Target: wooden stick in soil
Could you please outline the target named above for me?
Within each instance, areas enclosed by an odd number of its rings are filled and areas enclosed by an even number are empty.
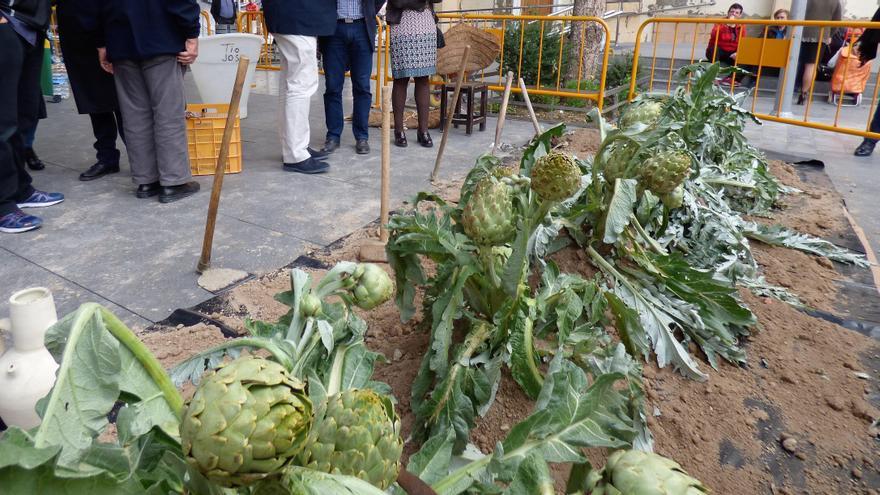
[[[229,148],[239,107],[243,88],[248,68],[249,58],[242,56],[239,61],[231,99],[216,166],[206,222],[202,251],[197,267],[197,272],[202,273],[210,268],[213,240],[223,181],[228,160]]]
[[[463,82],[466,76],[465,72],[469,58],[471,47],[470,45],[466,45],[463,53],[457,74],[458,78],[451,103],[448,107],[441,141],[435,163],[430,179],[433,183],[438,175],[442,158],[448,139],[449,130],[452,126],[452,120],[458,100]],[[442,96],[445,99],[445,90]]]
[[[505,89],[502,98],[496,129],[495,138],[491,154],[495,154],[500,143],[501,138],[506,116],[514,76],[512,71],[508,71]]]
[[[391,86],[385,85],[382,89],[382,127],[381,134],[382,138],[381,151],[381,170],[380,239],[383,244],[388,242],[389,236],[387,225],[389,221],[390,185],[390,159],[391,137],[391,117],[392,113],[391,104]]]
[[[536,135],[540,135],[542,131],[541,127],[537,119],[536,115],[529,97],[526,85],[523,78],[519,78],[519,86],[524,100],[532,121],[535,131]]]
[[[389,221],[390,199],[390,160],[391,138],[391,86],[386,85],[381,89],[382,102],[381,113],[382,111],[381,174],[380,219],[379,241],[373,240],[367,240],[361,245],[359,256],[360,261],[377,262],[383,262],[387,261],[385,250],[389,237],[387,226]]]

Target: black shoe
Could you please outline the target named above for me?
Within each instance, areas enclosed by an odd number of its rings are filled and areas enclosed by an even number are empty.
[[[417,139],[420,144],[424,147],[429,148],[433,147],[433,142],[429,133],[427,132],[418,132],[417,135]]]
[[[318,159],[322,159],[328,157],[329,153],[323,150],[317,150],[313,149],[310,147],[308,147],[307,150],[312,158]]]
[[[161,187],[159,182],[156,182],[148,184],[142,184],[137,187],[135,194],[137,198],[144,199],[159,195]]]
[[[79,181],[89,181],[94,180],[109,174],[118,173],[120,169],[118,164],[110,164],[102,162],[98,162],[92,166],[86,171],[79,175]]]
[[[340,141],[332,139],[327,139],[322,150],[325,156],[337,150],[340,146]]]
[[[45,169],[45,165],[37,156],[32,148],[25,149],[25,160],[28,168],[32,170],[37,171]]]
[[[805,95],[804,93],[800,93],[798,99],[796,103],[798,105],[803,105],[805,101]]]
[[[326,172],[330,169],[328,164],[311,157],[303,161],[296,163],[284,163],[282,168],[286,171],[291,172],[296,172],[306,174],[317,174]]]
[[[872,141],[865,139],[856,149],[854,153],[855,156],[864,157],[870,156],[873,152],[876,145],[876,141]]]
[[[405,132],[400,132],[396,131],[394,132],[395,138],[395,145],[399,147],[403,147],[404,148],[408,146],[407,140]]]
[[[358,139],[356,143],[355,149],[357,154],[370,154],[370,147],[367,139]]]
[[[164,186],[160,188],[159,195],[159,203],[169,203],[183,199],[194,194],[200,190],[200,185],[198,182],[193,181],[175,186]]]

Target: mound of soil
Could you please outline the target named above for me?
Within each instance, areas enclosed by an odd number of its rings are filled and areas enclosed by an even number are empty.
[[[880,415],[870,402],[880,400],[880,346],[877,341],[833,323],[813,317],[777,300],[759,298],[743,290],[741,296],[758,318],[759,326],[745,344],[749,364],[740,367],[723,362],[716,371],[703,363],[711,378],[704,382],[689,381],[670,369],[659,369],[651,362],[645,366],[647,410],[657,452],[674,459],[718,494],[829,494],[852,493],[877,494],[880,486],[880,430],[874,422]],[[404,324],[392,301],[363,314],[369,326],[368,347],[387,356],[388,362],[377,367],[376,379],[392,385],[407,436],[415,422],[410,405],[410,390],[429,340],[420,316]],[[832,262],[794,251],[753,243],[753,249],[769,283],[787,287],[811,307],[834,312],[841,277]],[[774,162],[771,169],[782,182],[805,192],[786,198],[786,208],[767,220],[831,240],[849,227],[837,192],[801,181],[794,166]],[[287,269],[247,283],[226,293],[210,315],[234,329],[242,329],[244,315],[273,321],[288,309],[273,299],[273,295],[290,287]],[[506,375],[487,416],[479,419],[470,439],[487,453],[512,427],[531,412],[533,404]],[[210,338],[202,327],[152,329],[143,338],[167,366],[222,339],[218,333]],[[330,266],[337,261],[356,259],[360,242],[376,234],[373,224],[325,250],[312,252],[304,261],[309,266]],[[578,156],[596,152],[598,132],[579,129],[561,144]],[[590,276],[593,272],[578,251],[572,248],[554,256],[561,269]],[[455,199],[456,182],[439,184],[436,193]],[[590,459],[600,462],[604,452],[589,452]],[[411,455],[419,447],[408,442],[405,455]],[[309,269],[317,279],[323,270]],[[565,473],[561,469],[554,473],[560,481]]]

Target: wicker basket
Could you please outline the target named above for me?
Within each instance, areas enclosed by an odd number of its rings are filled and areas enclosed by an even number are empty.
[[[489,67],[500,53],[501,47],[500,41],[495,34],[460,22],[445,32],[446,47],[438,50],[437,59],[437,73],[445,75],[457,72],[461,62],[461,58],[467,45],[471,45],[471,50],[468,63],[465,72],[473,73]]]

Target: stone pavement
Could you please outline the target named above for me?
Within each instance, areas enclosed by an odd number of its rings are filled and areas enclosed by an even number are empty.
[[[33,174],[36,188],[65,193],[65,203],[35,212],[44,218],[44,227],[34,232],[0,236],[0,315],[8,314],[7,300],[13,291],[32,286],[46,286],[53,291],[60,314],[66,314],[88,300],[104,304],[129,324],[140,328],[165,318],[176,308],[189,307],[215,296],[197,285],[195,267],[199,256],[212,177],[199,178],[203,191],[190,199],[166,205],[134,198],[127,162],[124,158],[121,173],[90,182],[78,182],[77,176],[95,162],[89,118],[77,115],[71,98],[48,106],[49,118],[40,122],[35,148],[48,167]],[[324,246],[376,219],[379,211],[380,165],[380,132],[375,128],[371,135],[372,153],[365,157],[354,154],[354,140],[347,126],[340,149],[330,158],[331,173],[309,177],[282,171],[277,124],[277,73],[264,73],[250,99],[249,118],[242,121],[244,172],[226,176],[214,242],[213,266],[261,274],[285,266],[314,246]],[[409,149],[392,149],[392,189],[394,205],[429,187],[428,177],[438,150],[419,147],[411,130]],[[494,137],[494,121],[485,132],[466,137],[462,129],[452,131],[445,155],[442,178],[462,177],[479,154],[488,150]],[[320,147],[324,140],[322,89],[313,99],[311,126],[313,146]],[[509,121],[505,128],[504,142],[522,146],[531,135],[531,124]],[[194,86],[188,81],[190,101],[198,101]],[[441,135],[434,131],[437,146]]]

